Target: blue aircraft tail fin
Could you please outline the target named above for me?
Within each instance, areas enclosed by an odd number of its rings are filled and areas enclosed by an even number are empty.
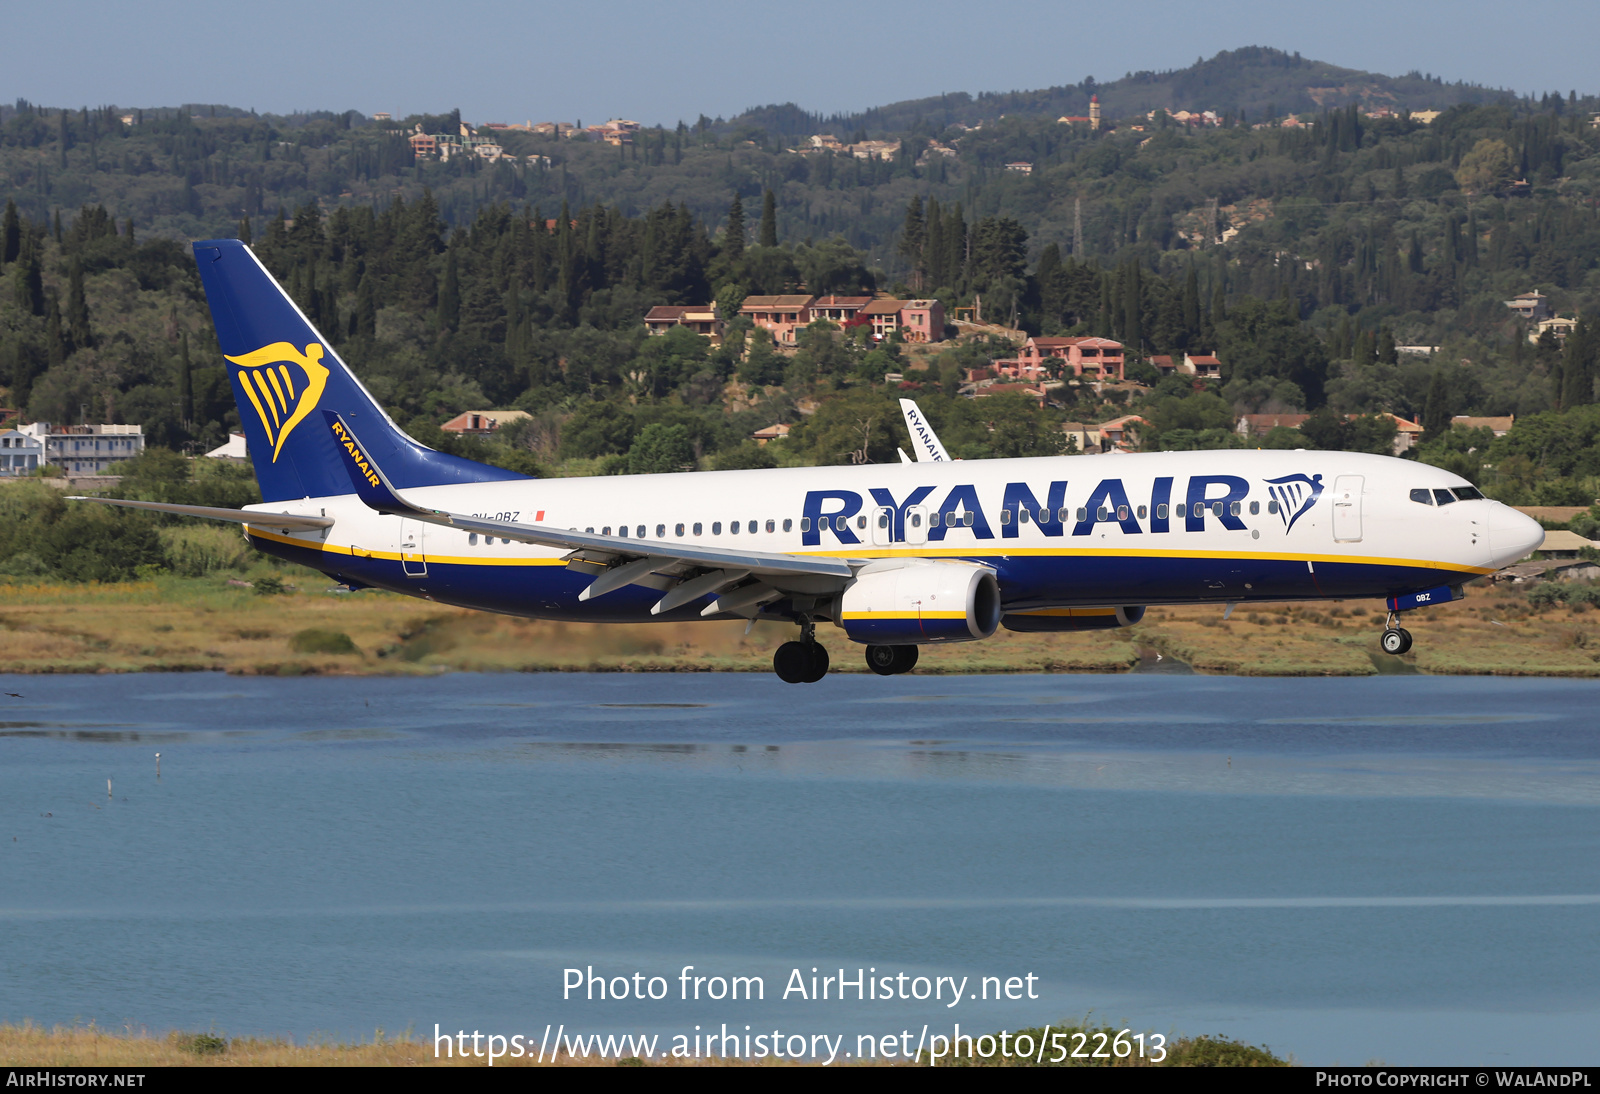
[[[359,430],[373,458],[381,459],[390,483],[399,489],[449,484],[523,479],[527,476],[432,450],[410,438],[393,422],[247,246],[237,240],[196,241],[193,248],[223,354],[227,360],[234,394],[257,478],[266,502],[350,493],[352,485],[334,435],[314,410],[337,414]]]

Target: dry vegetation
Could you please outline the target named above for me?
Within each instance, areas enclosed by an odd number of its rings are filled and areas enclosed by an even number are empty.
[[[770,671],[771,650],[795,631],[778,623],[760,623],[746,636],[743,623],[604,625],[536,621],[446,608],[380,591],[330,592],[327,579],[306,571],[282,571],[290,591],[267,597],[220,577],[167,578],[111,585],[0,583],[0,658],[11,672],[109,672],[218,670],[244,674],[396,674],[456,671]],[[1521,591],[1474,585],[1463,602],[1412,613],[1404,620],[1416,636],[1416,648],[1400,659],[1376,653],[1383,612],[1375,603],[1240,606],[1225,622],[1222,606],[1152,608],[1141,625],[1127,630],[1048,635],[1000,633],[987,642],[924,648],[918,673],[1119,672],[1176,660],[1200,672],[1251,675],[1365,675],[1382,672],[1600,676],[1600,614],[1581,604],[1532,610]],[[830,626],[818,633],[831,652],[835,671],[865,672],[860,648]]]

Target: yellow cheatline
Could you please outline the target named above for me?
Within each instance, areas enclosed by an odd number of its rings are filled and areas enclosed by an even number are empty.
[[[308,343],[303,354],[289,342],[277,342],[247,354],[226,358],[241,368],[240,383],[258,414],[273,446],[273,463],[277,459],[288,436],[299,423],[315,409],[325,389],[330,370],[319,362],[325,351],[319,343]],[[304,389],[296,400],[296,390],[287,365],[299,366],[305,376]],[[267,401],[264,409],[252,388],[251,378]],[[288,417],[281,421],[278,412],[279,403]],[[272,423],[268,422],[267,408],[271,411]],[[278,394],[275,401],[269,387]],[[287,384],[288,397],[283,396]]]
[[[965,610],[958,611],[926,611],[919,613],[909,613],[897,611],[886,611],[844,612],[842,616],[846,619],[877,619],[915,621],[919,619],[965,619],[967,615]]]
[[[1405,566],[1438,569],[1478,575],[1496,572],[1491,568],[1422,559],[1284,552],[1280,553],[1216,551],[1201,552],[1156,549],[1093,547],[1069,548],[1042,548],[981,546],[976,548],[934,548],[839,550],[796,552],[807,557],[834,557],[860,559],[905,557],[922,558],[952,558],[977,561],[1015,557],[1077,557],[1174,558],[1195,561],[1226,560],[1246,560]]]

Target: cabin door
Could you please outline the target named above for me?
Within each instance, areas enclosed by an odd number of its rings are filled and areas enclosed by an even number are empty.
[[[913,546],[926,544],[928,540],[928,511],[926,506],[914,505],[906,509],[904,520],[904,539],[907,544]]]
[[[1361,502],[1364,478],[1358,475],[1345,475],[1336,477],[1333,490],[1333,537],[1336,542],[1359,542],[1362,538],[1362,521]]]
[[[874,546],[890,546],[893,542],[894,509],[886,507],[875,507],[872,512],[871,520],[872,528],[872,542]]]
[[[426,524],[419,521],[401,518],[400,551],[403,573],[408,577],[427,577],[427,569],[424,542]]]

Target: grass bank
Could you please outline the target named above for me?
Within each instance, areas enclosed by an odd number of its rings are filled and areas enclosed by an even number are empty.
[[[547,622],[452,609],[381,591],[335,592],[321,574],[288,570],[254,576],[283,583],[283,593],[264,596],[235,577],[170,575],[110,585],[12,581],[0,584],[0,664],[17,673],[213,671],[266,675],[430,673],[444,671],[770,671],[772,649],[795,633],[792,626],[762,622],[746,635],[743,622],[612,625]],[[1187,666],[1198,672],[1243,675],[1369,675],[1382,672],[1600,677],[1600,615],[1585,603],[1532,605],[1520,590],[1472,586],[1465,601],[1411,613],[1405,620],[1417,640],[1413,651],[1398,659],[1376,652],[1384,614],[1376,603],[1242,606],[1225,621],[1222,605],[1150,609],[1141,625],[1123,630],[1051,635],[1002,632],[983,642],[924,648],[917,673],[1115,672]],[[818,630],[837,672],[865,672],[861,649],[833,627]]]
[[[386,1036],[380,1031],[366,1044],[314,1041],[298,1044],[288,1039],[231,1038],[214,1032],[194,1033],[175,1031],[160,1037],[140,1030],[113,1034],[92,1026],[48,1029],[27,1025],[0,1025],[0,1067],[85,1067],[118,1068],[207,1066],[214,1067],[352,1066],[363,1067],[484,1067],[488,1061],[472,1057],[436,1058],[430,1041]],[[1022,1037],[1035,1046],[1047,1044],[1043,1066],[1135,1067],[1168,1066],[1284,1067],[1291,1063],[1262,1048],[1216,1037],[1174,1038],[1160,1064],[1137,1055],[1128,1041],[1129,1055],[1121,1057],[1110,1054],[1118,1030],[1054,1025],[1047,1029],[1055,1036],[1046,1042],[1044,1027],[1008,1034],[1008,1047]],[[797,1066],[788,1059],[739,1060],[625,1057],[621,1059],[562,1055],[545,1061],[543,1066]],[[971,1056],[938,1061],[937,1066],[1040,1067],[1037,1058],[1001,1054],[998,1038],[989,1036],[973,1043],[990,1057]],[[536,1058],[521,1057],[496,1060],[496,1067],[540,1066]],[[859,1066],[928,1066],[926,1056],[918,1062],[881,1060]],[[1097,1059],[1092,1053],[1101,1048],[1108,1054]]]

